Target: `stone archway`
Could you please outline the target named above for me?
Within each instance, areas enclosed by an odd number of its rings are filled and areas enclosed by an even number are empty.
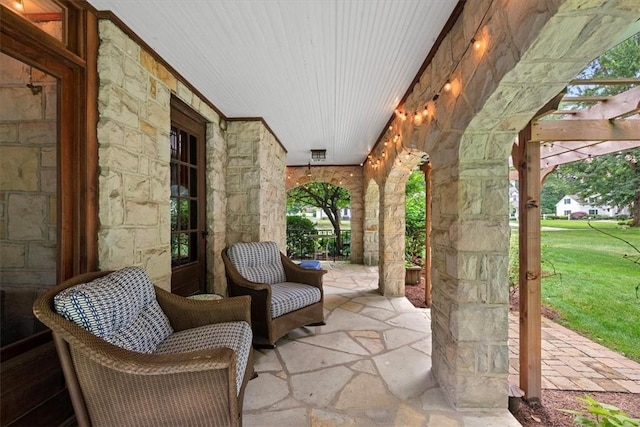
[[[403,148],[389,165],[388,173],[380,185],[379,231],[379,292],[386,296],[403,296],[405,292],[405,193],[407,180],[412,170],[421,163],[424,153],[416,150],[407,150]]]
[[[540,108],[561,91],[588,62],[607,49],[620,32],[640,17],[640,12],[631,1],[605,0],[593,3],[570,1],[540,1],[514,2],[486,0],[466,3],[462,13],[405,99],[395,120],[372,151],[365,167],[365,177],[380,183],[381,200],[386,199],[396,179],[388,179],[396,162],[406,150],[417,149],[430,154],[432,162],[432,265],[433,293],[432,316],[434,373],[447,399],[458,408],[505,407],[508,369],[508,295],[507,274],[509,237],[508,216],[508,157],[514,137]],[[383,267],[384,281],[399,282],[401,271]],[[470,49],[472,39],[482,41],[480,49]],[[390,216],[392,208],[382,201],[388,211],[381,209],[381,216]],[[452,84],[449,92],[443,90],[447,81]],[[388,228],[381,226],[381,241]],[[381,265],[388,263],[384,256]]]
[[[363,229],[364,217],[363,172],[362,168],[357,166],[293,166],[286,168],[287,179],[286,180],[286,191],[309,182],[327,182],[337,186],[343,187],[349,191],[351,199],[351,247],[350,262],[359,264],[363,263],[363,237],[364,233]]]

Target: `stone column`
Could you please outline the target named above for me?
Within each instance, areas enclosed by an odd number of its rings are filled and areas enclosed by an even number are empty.
[[[286,225],[286,198],[285,169],[286,152],[261,121],[233,121],[228,124],[227,134],[228,146],[227,181],[227,243],[271,240],[277,242],[284,252],[286,245],[285,229]]]
[[[379,220],[380,198],[378,184],[372,179],[367,186],[364,201],[364,250],[363,263],[366,265],[378,265],[379,261],[379,232],[378,234]]]
[[[459,163],[440,168],[434,165],[432,178],[433,186],[433,224],[432,233],[434,246],[433,269],[434,282],[432,312],[433,346],[433,369],[445,395],[456,408],[472,408],[505,407],[507,400],[508,349],[508,248],[509,244],[507,163],[499,160],[478,160],[460,158]],[[463,143],[471,145],[477,136],[471,136]]]
[[[380,188],[380,218],[379,249],[380,253],[379,276],[379,292],[386,296],[404,296],[404,283],[405,221],[405,180],[395,179],[388,179]]]

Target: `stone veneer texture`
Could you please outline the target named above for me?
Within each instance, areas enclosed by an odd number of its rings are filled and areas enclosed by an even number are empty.
[[[139,265],[146,269],[156,285],[170,290],[171,267],[170,244],[169,176],[170,148],[169,144],[171,96],[176,96],[190,106],[207,120],[207,182],[208,273],[210,291],[225,292],[224,272],[219,255],[224,245],[225,202],[224,193],[224,172],[226,144],[218,126],[220,122],[218,114],[196,96],[161,64],[109,20],[100,20],[99,25],[100,46],[98,61],[99,83],[99,116],[98,131],[99,153],[99,215],[100,225],[98,240],[100,269],[115,269],[130,265]]]
[[[228,243],[259,241],[276,241],[281,250],[285,252],[286,244],[285,230],[286,222],[286,202],[285,175],[286,153],[275,137],[261,121],[229,121],[227,132],[228,148],[227,187],[228,202],[227,207],[227,235]]]

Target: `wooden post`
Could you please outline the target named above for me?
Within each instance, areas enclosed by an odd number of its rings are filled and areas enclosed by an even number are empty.
[[[426,206],[425,213],[425,260],[424,264],[425,278],[425,293],[424,302],[427,307],[431,307],[431,291],[432,287],[431,278],[431,227],[432,223],[431,219],[432,199],[432,193],[431,176],[432,166],[430,162],[426,162],[420,167],[425,176],[425,202]]]
[[[519,173],[519,317],[520,334],[519,341],[520,376],[520,387],[525,393],[525,399],[531,403],[541,403],[541,267],[540,254],[541,247],[540,238],[540,191],[541,187],[540,168],[540,145],[536,142],[530,142],[531,134],[531,123],[520,132],[517,155],[513,157]]]

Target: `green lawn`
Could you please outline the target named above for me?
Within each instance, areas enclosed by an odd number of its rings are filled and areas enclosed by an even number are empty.
[[[316,229],[328,229],[332,230],[334,228],[333,227],[331,223],[328,219],[321,219],[316,222]],[[350,230],[350,221],[344,221],[344,220],[340,222],[341,226],[341,230]]]
[[[636,288],[640,283],[640,261],[636,264],[630,259],[637,259],[640,254],[622,241],[589,228],[586,221],[547,220],[542,222],[543,226],[572,229],[564,231],[543,231],[541,240],[544,277],[542,283],[542,302],[561,314],[560,323],[590,338],[635,360],[640,362],[640,300],[636,296]],[[640,228],[621,227],[614,222],[591,222],[595,226],[640,248]]]

